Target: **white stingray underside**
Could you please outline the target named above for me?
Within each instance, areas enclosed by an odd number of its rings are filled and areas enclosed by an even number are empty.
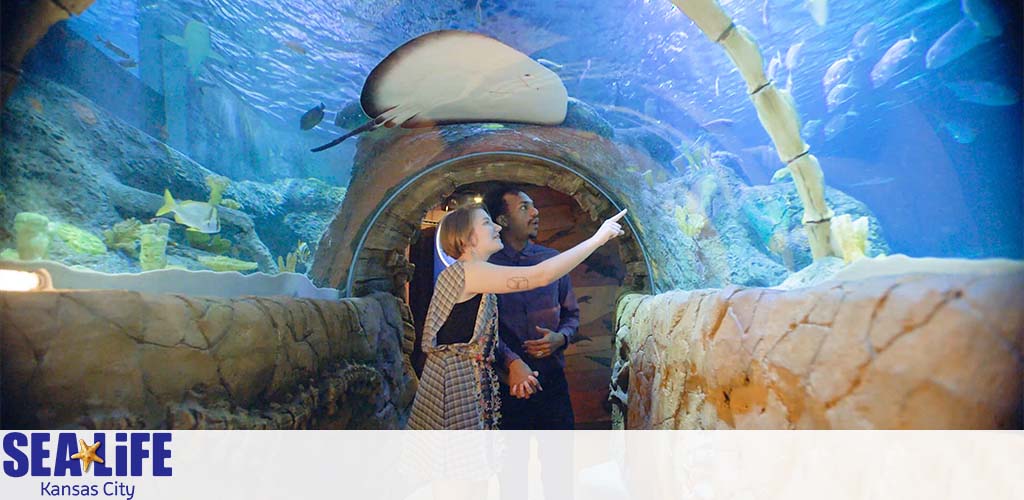
[[[478,122],[511,122],[554,125],[564,122],[567,106],[567,91],[560,78],[553,72],[517,50],[489,37],[475,33],[448,30],[429,33],[410,41],[394,51],[371,72],[363,88],[361,103],[368,116],[374,117],[377,124],[400,125],[407,128],[430,126],[436,124]]]

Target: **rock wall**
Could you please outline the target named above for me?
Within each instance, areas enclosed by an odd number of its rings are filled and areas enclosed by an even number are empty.
[[[417,385],[407,357],[413,328],[407,307],[391,296],[382,294],[340,301],[307,300],[278,297],[219,298],[120,291],[59,291],[0,294],[0,338],[3,428],[162,428],[185,429],[265,428],[395,428],[403,426]]]
[[[1024,272],[991,276],[941,275],[884,276],[860,281],[831,282],[808,288],[787,291],[736,287],[646,296],[632,295],[620,300],[612,392],[617,427],[632,429],[866,428],[883,429],[924,428],[953,429],[1021,428],[1024,423],[1024,309]]]

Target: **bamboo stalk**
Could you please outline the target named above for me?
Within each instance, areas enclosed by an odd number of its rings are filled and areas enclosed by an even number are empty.
[[[791,97],[787,92],[777,89],[764,73],[762,56],[759,48],[749,31],[735,23],[722,9],[716,0],[671,0],[677,7],[695,22],[708,38],[722,46],[743,77],[761,123],[769,135],[781,160],[791,172],[804,209],[802,219],[814,261],[834,254],[830,241],[830,221],[834,213],[827,204],[824,195],[824,176],[816,157],[809,153],[809,147],[800,137],[800,121]]]

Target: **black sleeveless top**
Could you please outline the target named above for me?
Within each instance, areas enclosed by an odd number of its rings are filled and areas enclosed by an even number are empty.
[[[478,294],[473,298],[461,303],[454,304],[451,312],[445,322],[437,333],[436,339],[437,345],[464,343],[469,342],[472,338],[475,327],[477,314],[480,304],[482,298],[482,294]]]

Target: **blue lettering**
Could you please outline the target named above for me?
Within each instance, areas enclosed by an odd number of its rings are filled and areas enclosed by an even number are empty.
[[[49,434],[45,433],[31,433],[31,476],[50,476],[50,469],[43,465],[43,459],[50,456],[50,452],[43,445],[49,441]]]
[[[141,476],[143,459],[149,457],[150,453],[143,447],[143,443],[148,442],[151,437],[146,433],[133,433],[131,436],[131,453],[132,457],[131,466],[131,476]]]
[[[65,476],[69,470],[71,476],[82,476],[82,471],[81,461],[71,458],[72,455],[78,452],[77,447],[76,435],[72,433],[60,433],[58,436],[57,451],[55,459],[54,476]]]
[[[97,454],[106,461],[108,456],[109,456],[105,441],[105,433],[94,433],[93,442],[99,442],[100,446],[97,450]],[[93,465],[93,474],[97,477],[110,477],[113,473],[112,469],[106,464],[95,462]]]
[[[165,465],[165,461],[171,457],[171,451],[167,448],[167,444],[171,441],[171,433],[153,433],[153,475],[158,477],[163,476],[172,476],[172,471],[171,467]]]
[[[24,434],[16,432],[12,432],[5,435],[3,441],[3,447],[5,454],[13,460],[5,460],[3,466],[5,474],[10,477],[23,477],[28,471],[28,457],[23,451],[19,449],[19,446],[27,446],[28,440]]]
[[[120,477],[126,476],[127,474],[128,461],[127,456],[127,446],[115,446],[115,453],[116,459],[115,474]],[[115,433],[115,439],[117,443],[124,443],[128,440],[127,433]]]

